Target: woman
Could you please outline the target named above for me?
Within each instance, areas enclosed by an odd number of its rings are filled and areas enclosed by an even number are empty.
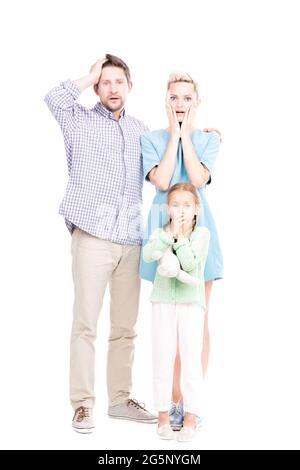
[[[180,72],[171,74],[168,80],[166,106],[169,122],[169,128],[145,133],[141,138],[144,178],[156,186],[156,194],[148,218],[143,244],[146,244],[152,232],[166,223],[168,216],[166,208],[167,189],[178,182],[190,182],[197,188],[202,204],[202,212],[199,225],[207,227],[211,234],[209,249],[205,269],[205,284],[206,310],[203,335],[202,366],[204,375],[207,369],[209,354],[208,309],[213,281],[223,277],[223,261],[218,236],[213,217],[209,208],[206,197],[206,185],[211,183],[212,170],[218,153],[220,141],[219,133],[215,131],[208,132],[197,129],[193,126],[193,122],[196,110],[200,102],[197,83],[188,75]],[[180,429],[183,421],[182,393],[180,387],[180,358],[178,352],[174,368],[173,395],[172,399],[173,405],[170,411],[170,421],[173,429]],[[142,279],[154,281],[157,266],[157,262],[145,263],[141,256],[140,269],[140,275]]]

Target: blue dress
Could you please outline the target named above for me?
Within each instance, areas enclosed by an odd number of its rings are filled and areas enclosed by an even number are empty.
[[[204,272],[205,281],[221,279],[223,276],[223,262],[221,249],[215,223],[206,198],[206,185],[198,191],[201,201],[201,207],[200,216],[197,222],[199,226],[206,226],[209,230],[211,235],[209,249]],[[165,129],[155,131],[147,132],[141,136],[141,141],[144,178],[149,181],[148,174],[152,168],[159,164],[166,151],[170,137],[170,133]],[[219,150],[220,140],[218,133],[214,132],[208,133],[197,129],[191,135],[195,151],[199,159],[208,169],[212,175],[213,167]],[[153,231],[167,222],[169,218],[166,208],[167,206],[167,191],[161,191],[156,188],[156,192],[148,218],[143,239],[143,246],[148,240]],[[190,182],[189,178],[184,165],[181,141],[178,146],[177,161],[173,176],[169,187],[179,182]],[[144,262],[141,255],[140,262],[140,278],[154,282],[157,265],[156,261],[149,263]],[[210,184],[210,179],[207,184]]]

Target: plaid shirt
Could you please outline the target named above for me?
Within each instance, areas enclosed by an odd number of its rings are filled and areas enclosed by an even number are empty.
[[[113,114],[99,102],[92,109],[88,109],[76,102],[81,92],[79,88],[68,79],[50,91],[45,98],[46,103],[61,127],[64,138],[67,160],[69,179],[65,194],[58,212],[63,215],[68,228],[71,234],[76,226],[97,237],[121,244],[141,245],[143,234],[142,207],[142,195],[143,173],[140,140],[140,136],[148,129],[142,122],[126,114],[123,110],[118,121],[114,118]]]

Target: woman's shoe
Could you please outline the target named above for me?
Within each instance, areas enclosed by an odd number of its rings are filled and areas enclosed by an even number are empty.
[[[161,426],[158,426],[157,429],[157,433],[160,439],[169,440],[171,440],[175,438],[174,433],[170,425],[171,424],[165,424]]]
[[[176,434],[176,437],[177,441],[182,442],[189,442],[193,440],[197,433],[196,429],[194,428],[195,429],[185,426],[183,426],[181,430]]]

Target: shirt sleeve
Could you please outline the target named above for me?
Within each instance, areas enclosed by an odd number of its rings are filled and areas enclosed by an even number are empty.
[[[187,238],[184,238],[173,244],[173,247],[180,262],[182,269],[187,272],[194,270],[198,263],[205,263],[208,251],[210,236],[209,230],[205,227],[201,227],[198,231],[197,237],[191,241]]]
[[[150,181],[148,175],[151,170],[160,163],[160,159],[158,154],[155,148],[148,135],[144,133],[141,137],[141,145],[143,165],[143,171],[144,177],[146,181]]]
[[[174,242],[174,238],[168,233],[161,229],[156,229],[151,236],[148,242],[144,245],[142,250],[143,260],[146,262],[152,262],[156,260],[153,256],[154,251],[158,251],[165,252]]]
[[[201,152],[196,150],[196,152],[201,163],[208,169],[210,173],[210,177],[207,183],[208,184],[212,183],[211,182],[211,177],[214,167],[215,162],[218,155],[220,143],[220,137],[218,133],[214,131],[214,132],[209,133],[209,138],[207,143],[205,147]]]
[[[50,110],[60,126],[63,132],[65,133],[72,131],[77,126],[80,116],[80,111],[82,107],[76,102],[82,91],[70,80],[68,80],[63,82],[48,92],[44,99]]]

